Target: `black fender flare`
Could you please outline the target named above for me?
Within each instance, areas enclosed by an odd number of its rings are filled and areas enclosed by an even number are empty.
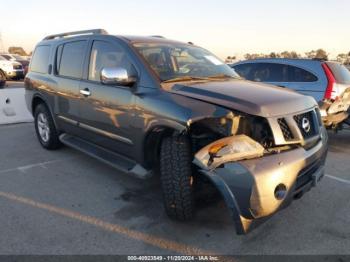
[[[226,205],[229,210],[235,226],[236,232],[239,235],[243,235],[249,232],[250,227],[253,221],[242,216],[242,213],[239,206],[236,198],[232,192],[229,187],[221,177],[217,175],[213,172],[200,169],[199,172],[211,181],[211,182],[217,189],[220,193],[224,200]]]

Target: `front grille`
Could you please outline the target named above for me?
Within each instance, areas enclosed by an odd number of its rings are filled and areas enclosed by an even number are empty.
[[[13,65],[13,69],[22,69],[22,65]]]
[[[319,126],[322,126],[323,123],[321,113],[319,108],[316,108],[316,114]]]
[[[310,111],[305,113],[294,116],[294,120],[295,120],[302,134],[304,139],[307,139],[312,137],[318,135],[319,129],[318,121],[316,115],[315,111]]]
[[[287,123],[285,119],[283,118],[279,118],[278,121],[278,123],[280,127],[283,134],[285,140],[288,141],[293,140],[294,138],[294,136]]]

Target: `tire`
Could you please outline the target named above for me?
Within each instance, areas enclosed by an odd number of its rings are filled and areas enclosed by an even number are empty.
[[[58,149],[62,145],[60,141],[59,140],[59,136],[51,115],[48,109],[45,104],[41,103],[41,104],[37,105],[35,109],[34,118],[35,128],[38,139],[40,143],[45,149],[52,150]]]
[[[160,176],[162,187],[164,204],[167,215],[173,219],[183,221],[189,220],[193,217],[194,213],[193,179],[192,172],[192,156],[190,143],[187,137],[183,136],[178,136],[176,137],[167,137],[163,139],[160,152]]]

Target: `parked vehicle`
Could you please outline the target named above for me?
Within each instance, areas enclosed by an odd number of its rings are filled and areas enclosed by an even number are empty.
[[[234,71],[211,53],[197,46],[157,37],[113,36],[102,30],[89,30],[48,36],[36,46],[25,81],[27,106],[35,117],[35,128],[39,142],[45,149],[58,149],[62,143],[79,150],[124,172],[142,178],[148,178],[159,169],[165,209],[169,217],[180,220],[187,220],[193,217],[195,204],[193,193],[199,182],[211,182],[222,195],[230,211],[238,234],[245,233],[317,184],[324,174],[324,166],[327,153],[327,133],[322,124],[317,103],[313,98],[279,88],[241,80]]]
[[[21,64],[23,68],[24,72],[24,75],[26,75],[28,71],[29,62],[30,62],[29,60],[18,55],[14,54],[0,54],[1,56],[10,61],[15,61]]]
[[[15,61],[10,61],[5,58],[1,55],[0,56],[0,69],[5,75],[7,80],[16,79],[20,79],[24,77],[24,72],[23,68],[21,64]]]
[[[341,63],[307,59],[283,59],[277,58],[275,59],[260,59],[243,61],[232,65],[235,71],[241,76],[248,80],[267,83],[292,89],[306,95],[314,97],[319,103],[323,122],[327,128],[339,129],[349,116],[348,110],[350,105],[350,73]]]
[[[4,72],[0,69],[0,88],[3,88],[6,84],[6,76]]]

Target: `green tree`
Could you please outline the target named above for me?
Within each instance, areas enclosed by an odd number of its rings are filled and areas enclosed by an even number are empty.
[[[324,60],[328,60],[328,54],[325,50],[321,49],[318,49],[316,52],[316,57],[314,58]]]
[[[305,54],[308,58],[313,59],[328,60],[328,54],[325,50],[321,49],[316,49],[318,50],[313,50],[309,52],[306,52]]]
[[[271,58],[277,58],[278,57],[276,53],[275,52],[271,52],[269,56]]]
[[[314,59],[316,55],[316,51],[315,50],[311,50],[313,51],[305,52],[306,57],[312,59]]]
[[[22,47],[12,46],[8,48],[8,52],[12,54],[17,54],[22,56],[26,56],[27,54],[23,48]]]
[[[350,53],[340,53],[342,54],[338,54],[336,60],[341,63],[346,64],[350,64]]]

